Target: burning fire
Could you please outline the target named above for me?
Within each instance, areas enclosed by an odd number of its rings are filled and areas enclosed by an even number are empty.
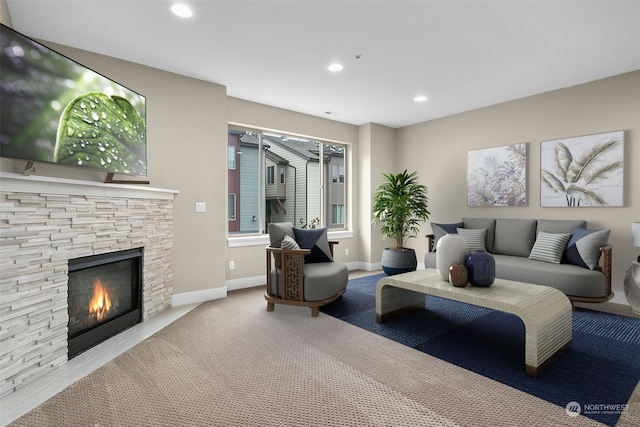
[[[106,289],[102,284],[99,278],[96,278],[94,282],[94,293],[92,298],[89,302],[89,312],[91,316],[96,318],[99,321],[101,321],[111,308],[112,304],[109,296]]]

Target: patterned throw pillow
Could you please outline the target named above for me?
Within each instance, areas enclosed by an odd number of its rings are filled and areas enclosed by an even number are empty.
[[[295,239],[300,247],[304,249],[310,249],[311,253],[305,256],[305,263],[333,262],[327,235],[327,229],[323,226],[322,228],[310,229],[294,228]]]
[[[558,264],[560,263],[568,241],[572,234],[568,233],[548,233],[541,230],[538,234],[528,259],[540,260],[541,261]]]
[[[432,230],[434,235],[433,247],[432,251],[436,251],[438,240],[447,234],[456,234],[458,228],[463,228],[464,224],[461,222],[457,223],[447,224],[431,223]]]
[[[291,237],[287,235],[286,234],[282,240],[281,247],[283,249],[292,250],[296,250],[300,249],[300,247],[295,240]]]
[[[485,240],[487,230],[485,228],[481,229],[473,229],[457,228],[457,233],[466,241],[469,253],[480,250],[482,251],[486,251]]]
[[[598,264],[600,256],[600,252],[599,248],[607,244],[610,232],[610,229],[594,230],[587,229],[583,227],[577,227],[572,230],[572,235],[566,247],[565,256],[567,262],[586,268],[593,270]]]

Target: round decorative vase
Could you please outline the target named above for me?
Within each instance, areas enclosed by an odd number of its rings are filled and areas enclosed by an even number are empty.
[[[630,305],[634,313],[640,314],[640,262],[633,262],[625,274],[624,285],[625,294],[626,298]]]
[[[439,275],[442,280],[449,281],[449,269],[454,264],[463,264],[468,251],[466,241],[460,236],[456,234],[446,234],[438,240],[436,247],[436,269]]]
[[[401,250],[393,250],[388,247],[383,250],[381,262],[383,270],[389,276],[413,271],[417,269],[417,257],[414,249],[404,248]]]
[[[467,257],[466,262],[467,270],[468,268],[469,281],[472,285],[482,287],[487,287],[494,283],[495,277],[495,259],[491,254],[485,251],[480,250],[470,253]]]

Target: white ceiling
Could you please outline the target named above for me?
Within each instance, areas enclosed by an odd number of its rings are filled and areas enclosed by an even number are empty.
[[[172,1],[158,0],[135,1],[111,0],[7,0],[14,28],[26,35],[138,63],[224,85],[230,96],[357,125],[372,122],[395,128],[640,69],[640,1],[302,1],[248,1],[180,0],[192,7],[195,16],[182,20],[170,12]],[[344,64],[343,72],[331,73],[326,67],[335,60]],[[417,104],[412,99],[422,93],[429,101]]]

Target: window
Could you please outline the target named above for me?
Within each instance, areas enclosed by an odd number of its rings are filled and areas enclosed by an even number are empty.
[[[333,204],[332,207],[332,224],[335,225],[344,225],[344,204]]]
[[[274,176],[275,172],[275,166],[268,166],[267,169],[267,176],[266,180],[267,184],[274,184],[275,182]]]
[[[313,220],[318,219],[320,226],[325,226],[331,229],[344,229],[347,210],[346,203],[345,157],[347,152],[347,145],[264,132],[229,128],[229,136],[235,138],[238,153],[235,168],[231,170],[231,161],[229,165],[229,195],[234,195],[235,221],[233,225],[229,221],[229,234],[266,234],[268,223],[288,221],[299,227],[307,227]]]
[[[344,166],[342,165],[334,165],[336,164],[332,165],[332,182],[335,183],[344,183]]]
[[[228,197],[228,220],[232,221],[236,219],[236,211],[235,207],[236,195],[234,194],[229,194]]]
[[[236,169],[236,146],[233,145],[229,145],[228,154],[228,170],[232,170]]]

